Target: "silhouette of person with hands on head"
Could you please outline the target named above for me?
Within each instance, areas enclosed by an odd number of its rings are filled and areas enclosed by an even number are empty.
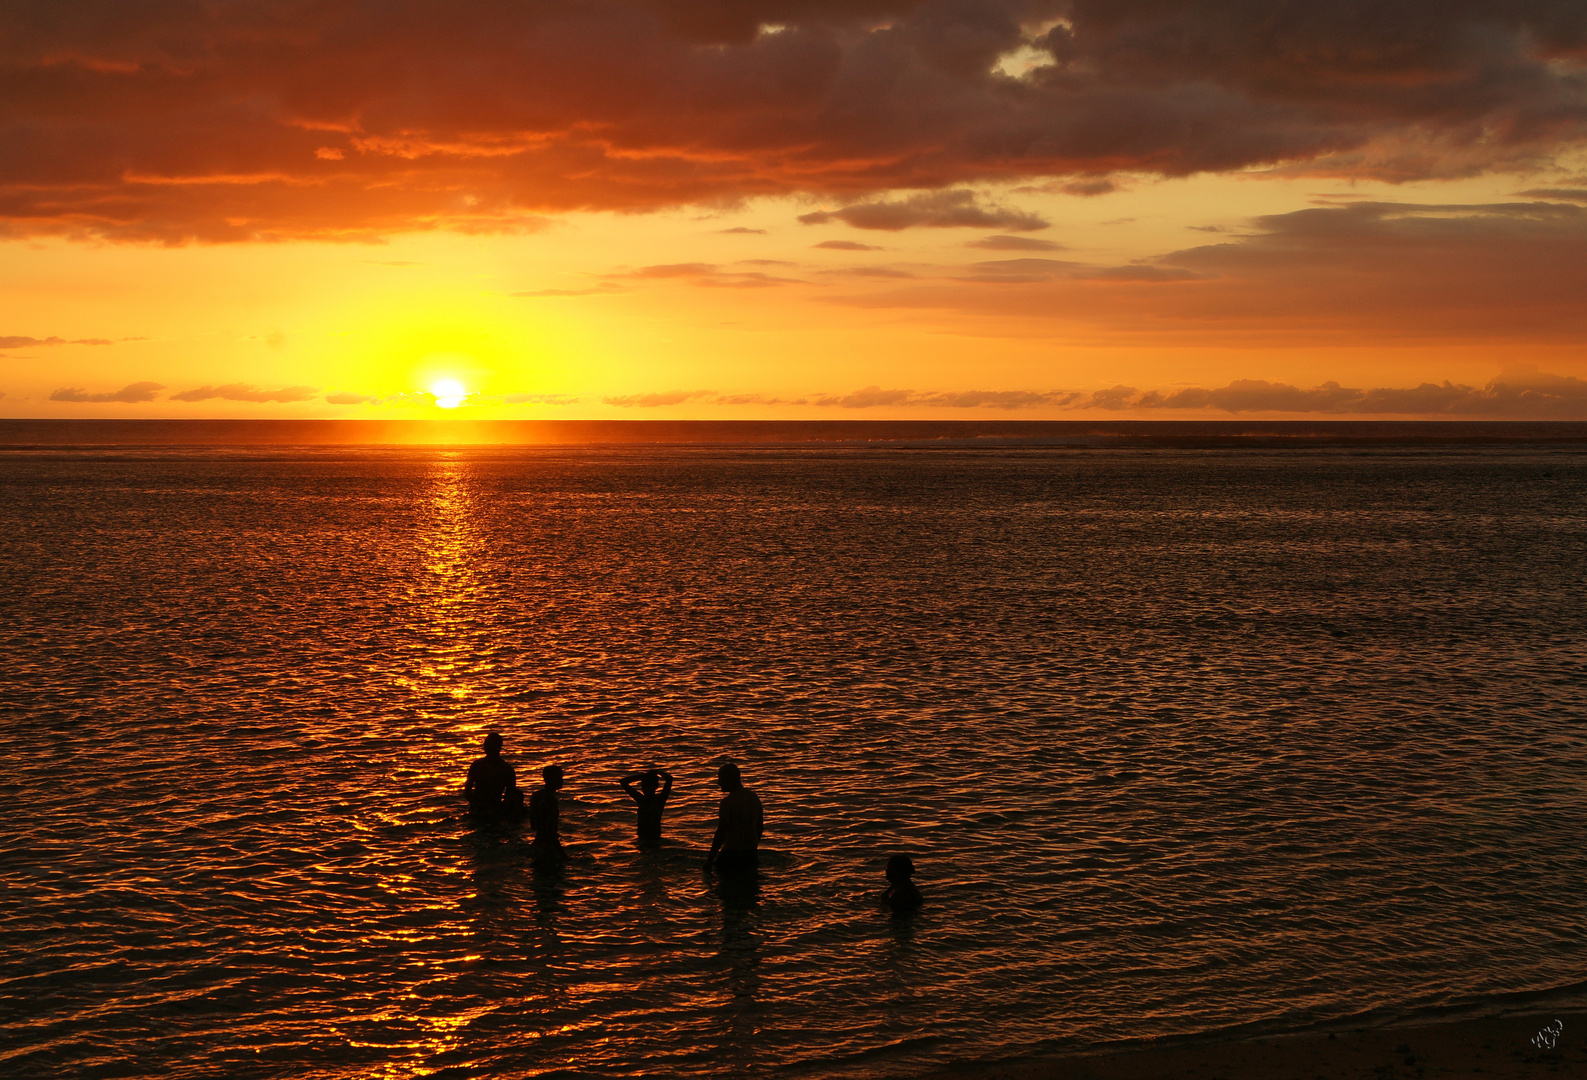
[[[557,792],[564,784],[564,771],[560,766],[552,765],[542,769],[543,784],[532,793],[528,806],[528,820],[536,836],[531,845],[531,853],[538,859],[558,861],[562,858],[562,847],[559,831],[559,802]]]
[[[634,800],[638,808],[637,839],[642,846],[659,846],[661,842],[661,823],[665,804],[671,793],[674,781],[672,775],[664,770],[651,769],[645,772],[636,772],[622,778],[619,782],[624,791]],[[656,788],[664,782],[659,793]],[[637,791],[634,786],[637,780],[639,787]]]
[[[719,767],[718,784],[725,794],[720,802],[718,824],[705,865],[707,872],[714,866],[725,872],[754,870],[758,865],[758,844],[763,832],[763,809],[759,798],[743,785],[738,766],[730,762]]]
[[[503,739],[499,733],[491,732],[484,738],[484,756],[475,760],[470,766],[464,788],[464,794],[468,801],[472,812],[486,817],[504,817],[520,813],[523,808],[523,794],[516,784],[515,772],[500,755]]]
[[[896,913],[905,913],[919,907],[924,899],[912,880],[914,868],[911,858],[906,855],[894,855],[889,858],[885,872],[889,885],[883,895],[883,901]]]

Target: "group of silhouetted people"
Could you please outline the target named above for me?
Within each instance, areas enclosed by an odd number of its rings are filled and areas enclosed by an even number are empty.
[[[463,790],[472,811],[479,819],[512,821],[525,817],[534,836],[529,852],[538,866],[557,865],[562,860],[558,794],[565,780],[563,767],[551,764],[542,770],[542,783],[526,800],[516,781],[515,770],[501,757],[502,737],[493,732],[484,739],[484,756],[471,763]],[[704,866],[729,875],[754,870],[758,865],[758,848],[765,820],[760,799],[744,785],[738,765],[729,762],[719,767],[717,782],[724,795],[719,802],[717,827]],[[637,839],[643,847],[660,846],[663,813],[675,780],[666,770],[653,769],[623,776],[617,783],[637,806]],[[912,881],[914,866],[908,855],[894,855],[888,861],[886,875],[889,885],[882,899],[897,912],[919,906],[922,896]]]

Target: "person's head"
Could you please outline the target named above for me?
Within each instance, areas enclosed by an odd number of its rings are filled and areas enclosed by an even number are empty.
[[[742,781],[738,766],[731,761],[719,767],[718,774],[718,784],[721,789],[729,792],[734,791],[742,787]]]
[[[549,765],[542,770],[542,775],[545,785],[555,791],[563,786],[564,770],[559,765]]]
[[[503,739],[500,734],[493,732],[486,735],[483,745],[486,755],[494,757],[499,754],[503,744]]]
[[[892,855],[887,862],[886,877],[888,881],[897,884],[909,881],[913,876],[914,868],[911,858],[906,855]]]
[[[650,770],[643,775],[640,780],[640,788],[647,795],[655,793],[660,782],[659,773],[655,770]]]

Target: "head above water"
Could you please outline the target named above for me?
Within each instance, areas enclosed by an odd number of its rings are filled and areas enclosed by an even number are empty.
[[[545,784],[553,789],[559,788],[563,785],[564,771],[562,767],[557,765],[550,765],[542,769],[542,777]]]
[[[484,739],[483,746],[485,753],[490,756],[494,756],[500,752],[503,744],[503,739],[501,735],[492,731]]]
[[[742,787],[742,780],[738,766],[731,761],[719,767],[718,774],[718,786],[725,791],[733,791]]]
[[[639,785],[642,791],[648,794],[653,794],[659,786],[660,780],[659,772],[656,770],[650,770],[641,777]]]
[[[892,855],[887,862],[886,877],[888,881],[896,883],[909,880],[913,876],[914,870],[912,859],[906,855]]]

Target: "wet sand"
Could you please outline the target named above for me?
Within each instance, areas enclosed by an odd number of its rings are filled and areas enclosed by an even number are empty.
[[[967,1067],[931,1072],[919,1080],[1238,1080],[1442,1080],[1448,1078],[1483,1080],[1555,1080],[1562,1077],[1587,1077],[1587,1012],[1567,1011],[1541,1014],[1460,1020],[1421,1026],[1344,1030],[1331,1033],[1276,1036],[1243,1041],[1151,1047],[1099,1055],[1075,1056],[1002,1066]],[[1537,1050],[1529,1040],[1542,1028],[1557,1019],[1565,1025],[1554,1050]]]

